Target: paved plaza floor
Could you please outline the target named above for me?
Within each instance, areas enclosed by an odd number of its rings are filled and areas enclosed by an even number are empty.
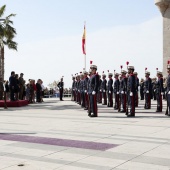
[[[70,101],[70,98],[65,98],[64,101],[59,101],[58,98],[45,99],[45,102],[40,104],[32,104],[28,106],[20,108],[8,108],[8,110],[0,109],[0,170],[85,170],[156,170],[170,170],[170,117],[164,116],[166,102],[164,100],[164,106],[163,113],[155,113],[156,107],[156,102],[152,100],[152,110],[143,110],[144,101],[140,101],[139,106],[136,110],[136,118],[127,118],[124,113],[119,113],[111,108],[99,104],[99,113],[97,118],[91,118],[87,116],[87,112],[74,102]]]

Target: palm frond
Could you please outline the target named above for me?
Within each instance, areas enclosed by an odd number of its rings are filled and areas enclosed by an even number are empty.
[[[6,5],[3,5],[0,9],[0,17],[2,17],[5,11]]]
[[[4,19],[3,24],[13,24],[13,21],[9,20],[10,19],[6,17],[6,19]]]
[[[8,19],[11,17],[15,17],[17,15],[15,14],[11,14],[6,17]]]
[[[5,25],[5,29],[4,27],[5,32],[15,34],[13,35],[17,34],[16,31],[17,30],[10,25],[9,24]]]
[[[7,42],[6,42],[9,49],[12,49],[17,51],[17,45],[19,45],[15,42],[11,40],[7,40]]]

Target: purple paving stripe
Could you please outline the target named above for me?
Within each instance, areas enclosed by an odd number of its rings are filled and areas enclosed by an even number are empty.
[[[118,146],[119,145],[113,144],[104,143],[92,142],[84,141],[72,140],[62,139],[54,138],[40,137],[30,136],[22,135],[4,134],[1,133],[0,136],[0,140],[18,141],[19,142],[36,143],[40,144],[55,145],[60,146],[71,147],[87,149],[99,150],[104,151]]]

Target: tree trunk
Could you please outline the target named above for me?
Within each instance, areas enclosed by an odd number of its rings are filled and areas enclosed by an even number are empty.
[[[4,46],[2,49],[2,54],[1,52],[2,58],[2,81],[4,81],[4,70],[5,72],[4,64],[5,66],[4,59]]]
[[[3,56],[1,55],[4,55],[4,47],[1,47],[0,50],[0,100],[4,99],[3,98],[3,90],[4,92],[3,86],[3,82],[2,69],[2,60]]]

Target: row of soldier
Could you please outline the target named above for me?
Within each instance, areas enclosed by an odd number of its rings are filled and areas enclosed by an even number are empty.
[[[138,94],[139,80],[137,76],[137,72],[134,72],[134,66],[128,66],[127,70],[121,70],[121,74],[116,73],[113,75],[112,73],[108,73],[108,82],[106,79],[106,75],[103,71],[102,77],[97,74],[97,65],[91,65],[89,72],[84,71],[79,75],[73,77],[72,92],[72,100],[77,102],[79,104],[86,110],[88,110],[88,115],[91,117],[98,117],[97,110],[97,102],[107,106],[112,107],[119,112],[124,113],[129,117],[135,117],[135,107],[138,107]],[[145,100],[144,109],[151,109],[151,101],[154,92],[157,102],[157,107],[156,112],[162,112],[162,100],[164,93],[165,95],[165,90],[163,86],[163,75],[161,71],[157,71],[157,79],[154,83],[154,89],[152,83],[150,76],[150,72],[145,70],[145,79],[143,83],[143,92]],[[170,104],[168,104],[168,94],[169,90],[168,86],[170,86],[170,80],[167,78],[167,91],[166,95],[167,99],[167,106],[166,115],[170,115],[168,111]],[[170,71],[170,66],[167,66],[168,74]],[[114,102],[113,101],[113,94],[114,96]],[[114,75],[114,80],[112,79]]]

